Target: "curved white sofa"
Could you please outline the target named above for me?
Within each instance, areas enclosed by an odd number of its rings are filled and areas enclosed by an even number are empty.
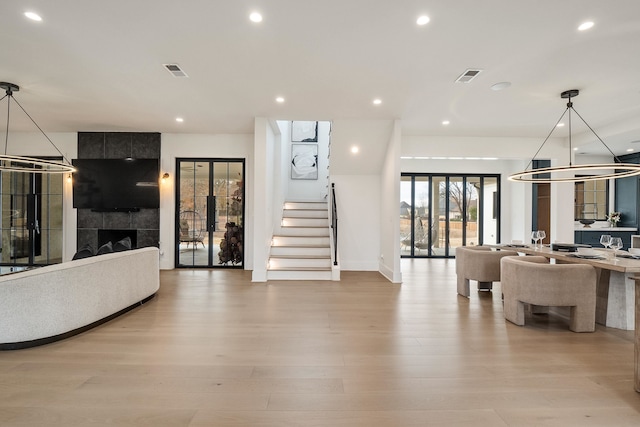
[[[106,321],[151,299],[159,289],[159,250],[153,246],[85,258],[11,274],[0,276],[0,350],[20,349],[48,343],[74,335]]]

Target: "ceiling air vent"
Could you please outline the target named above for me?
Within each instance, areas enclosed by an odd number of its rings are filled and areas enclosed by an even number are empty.
[[[467,83],[471,82],[482,70],[478,69],[468,69],[455,80],[456,82]]]
[[[175,77],[188,77],[188,75],[182,70],[178,64],[163,64],[164,67]]]

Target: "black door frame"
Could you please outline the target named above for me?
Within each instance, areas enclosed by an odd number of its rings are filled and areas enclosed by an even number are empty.
[[[181,157],[176,159],[175,211],[174,226],[175,245],[174,246],[174,264],[176,268],[232,268],[243,269],[245,262],[245,250],[243,247],[242,256],[242,260],[238,265],[218,264],[214,263],[215,254],[213,252],[213,245],[210,244],[208,248],[208,265],[184,265],[180,263],[180,177],[181,179],[180,166],[181,162],[192,162],[209,163],[209,193],[207,196],[207,201],[206,224],[209,241],[212,242],[213,231],[219,231],[216,229],[217,219],[215,216],[215,209],[212,210],[211,199],[215,205],[216,196],[213,195],[214,187],[213,164],[217,162],[220,163],[241,163],[242,167],[242,177],[243,183],[246,183],[246,160],[243,158],[231,158],[209,157],[204,158],[194,157]],[[242,212],[241,216],[243,221],[242,228],[242,242],[244,242],[244,236],[245,230],[244,223],[246,216],[246,185],[242,185]]]

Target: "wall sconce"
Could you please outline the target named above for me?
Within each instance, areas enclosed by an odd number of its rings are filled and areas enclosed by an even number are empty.
[[[70,183],[72,182],[72,175],[70,172],[67,176],[67,182]]]
[[[170,177],[169,173],[165,172],[162,176],[162,183],[165,183],[168,178]]]

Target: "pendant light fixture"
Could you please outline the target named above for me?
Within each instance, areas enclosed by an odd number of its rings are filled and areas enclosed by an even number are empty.
[[[0,99],[0,101],[7,99],[7,114],[4,150],[3,154],[0,154],[0,171],[22,172],[50,174],[55,173],[72,173],[76,170],[57,147],[32,118],[14,97],[13,93],[19,91],[19,86],[12,83],[0,82],[0,88],[5,89],[6,95]],[[37,128],[62,157],[64,161],[57,161],[31,157],[10,155],[7,154],[9,134],[10,114],[11,101],[14,101]]]
[[[636,164],[622,163],[612,151],[587,123],[573,107],[572,98],[579,95],[579,90],[573,89],[561,92],[561,98],[568,99],[567,105],[565,110],[527,166],[524,171],[510,175],[508,179],[512,181],[540,183],[589,181],[619,178],[631,176],[640,175],[640,164]],[[565,115],[568,115],[569,131],[569,158],[571,159],[572,150],[571,129],[571,116],[572,112],[576,114],[596,137],[607,149],[614,158],[614,163],[573,165],[570,159],[569,165],[534,169],[530,169],[535,158],[541,150],[559,123],[561,122]],[[576,172],[600,172],[594,175],[576,176]]]

